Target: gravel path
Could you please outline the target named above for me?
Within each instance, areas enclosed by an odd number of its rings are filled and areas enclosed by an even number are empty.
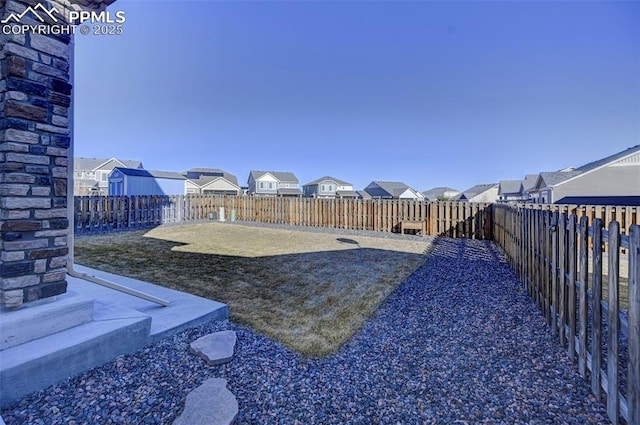
[[[272,424],[415,424],[419,423],[556,424],[608,423],[603,405],[595,400],[562,349],[553,341],[539,312],[524,292],[498,250],[488,241],[438,239],[427,263],[413,274],[381,307],[377,314],[347,343],[334,355],[323,359],[305,358],[248,329],[229,322],[214,323],[191,329],[134,354],[122,357],[61,384],[35,393],[1,412],[6,424],[170,424],[180,413],[187,393],[209,377],[226,377],[241,409],[236,423]],[[234,329],[238,335],[235,359],[226,365],[209,367],[199,358],[188,353],[188,343],[201,336],[221,329]]]

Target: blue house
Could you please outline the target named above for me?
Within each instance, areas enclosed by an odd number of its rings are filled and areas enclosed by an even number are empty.
[[[111,196],[127,196],[150,195],[181,195],[185,194],[185,189],[186,177],[178,173],[172,172],[117,167],[109,174],[108,181],[108,194]]]

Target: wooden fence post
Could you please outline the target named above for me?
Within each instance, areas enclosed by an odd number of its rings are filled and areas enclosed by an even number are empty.
[[[584,378],[586,377],[587,361],[587,330],[588,312],[587,308],[588,292],[588,217],[584,216],[580,217],[579,234],[579,289],[578,294],[579,310],[578,314],[579,330],[578,334],[579,360],[579,373]]]
[[[569,324],[568,343],[568,352],[570,360],[574,361],[576,352],[575,348],[576,328],[576,268],[577,256],[576,233],[576,215],[571,213],[569,221],[569,266],[568,301],[568,320]]]
[[[640,424],[640,225],[631,225],[629,228],[629,281],[628,310],[628,381],[627,395],[628,409],[628,423],[631,425],[636,425]]]
[[[560,344],[563,348],[566,343],[565,337],[566,313],[566,276],[565,261],[567,250],[566,246],[567,242],[566,234],[567,218],[567,213],[563,212],[561,216],[559,228],[559,247],[558,252],[559,274],[559,278],[558,282],[559,288],[559,336]]]
[[[592,344],[591,353],[592,357],[591,368],[591,391],[600,401],[601,397],[601,389],[602,347],[602,241],[603,221],[599,218],[594,218],[592,226],[593,241],[592,250],[593,265],[592,276],[592,333]]]
[[[556,337],[558,334],[558,258],[558,250],[559,230],[558,226],[559,216],[557,211],[555,211],[552,216],[551,223],[551,256],[550,260],[551,272],[551,312],[552,332]]]
[[[618,425],[619,400],[618,389],[619,349],[619,330],[620,326],[619,313],[619,248],[620,240],[619,225],[617,221],[613,221],[609,224],[608,233],[608,248],[609,252],[608,277],[608,306],[609,310],[608,321],[608,334],[607,377],[608,386],[607,391],[607,410],[608,416],[613,425]]]
[[[629,352],[627,388],[627,401],[629,409],[629,418],[627,422],[631,425],[640,425],[640,263],[640,225],[633,225],[629,227],[629,308],[628,313],[629,327]]]

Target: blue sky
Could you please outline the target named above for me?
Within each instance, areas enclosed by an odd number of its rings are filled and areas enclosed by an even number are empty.
[[[360,190],[372,180],[402,181],[421,191],[439,185],[463,190],[475,184],[522,178],[526,174],[581,165],[640,143],[640,2],[384,1],[241,1],[117,1],[108,9],[126,11],[123,36],[75,35],[75,156],[141,159],[146,168],[179,172],[194,167],[222,168],[236,175],[243,185],[251,169],[295,172],[303,184],[327,174],[351,182]]]

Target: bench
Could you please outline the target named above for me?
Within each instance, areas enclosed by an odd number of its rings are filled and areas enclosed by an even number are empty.
[[[400,233],[403,234],[405,233],[405,230],[421,230],[421,234],[424,238],[426,235],[426,221],[412,221],[404,220],[400,222]]]

